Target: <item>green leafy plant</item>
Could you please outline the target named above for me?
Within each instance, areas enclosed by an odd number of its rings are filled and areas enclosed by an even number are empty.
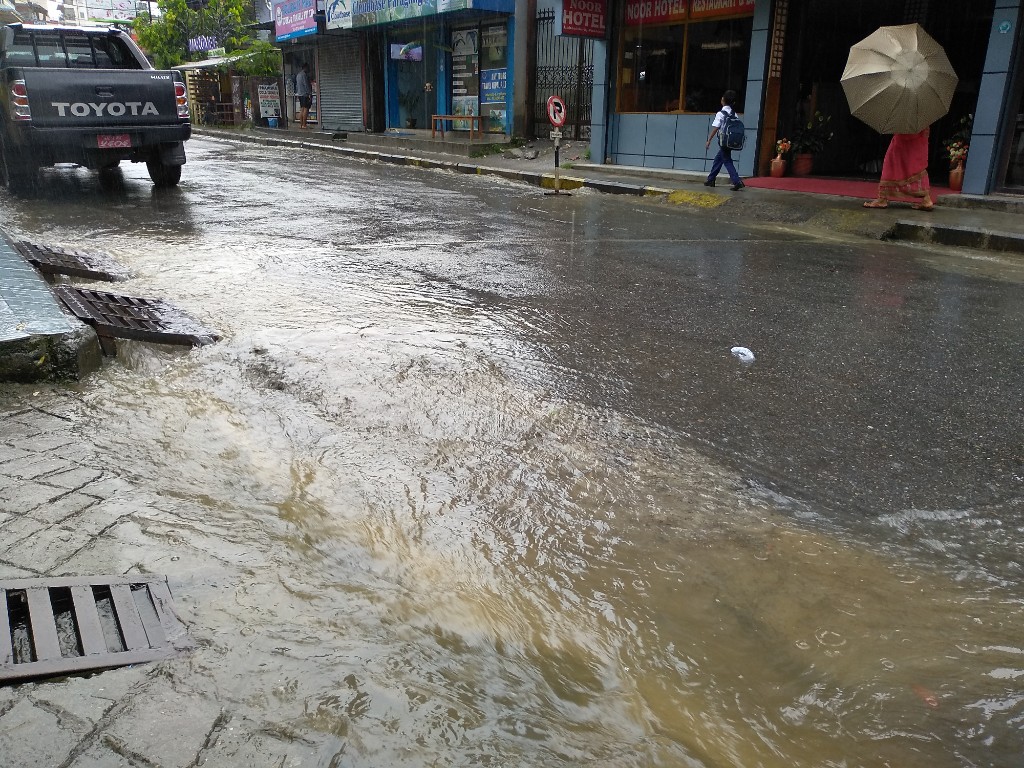
[[[816,111],[810,120],[795,131],[792,141],[792,152],[796,154],[817,154],[821,152],[829,141],[833,138],[834,132],[831,126],[832,115],[823,115],[820,111]]]

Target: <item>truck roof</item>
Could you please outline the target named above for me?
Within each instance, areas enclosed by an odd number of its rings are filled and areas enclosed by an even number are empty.
[[[80,33],[105,34],[127,34],[115,27],[100,27],[67,25],[11,23],[2,26],[17,30],[24,30],[32,32],[56,32],[64,31]]]

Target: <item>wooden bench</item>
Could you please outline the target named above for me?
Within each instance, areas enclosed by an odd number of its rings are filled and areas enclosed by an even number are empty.
[[[474,137],[474,125],[478,136],[483,137],[483,121],[486,115],[452,115],[436,114],[432,116],[432,138],[435,137],[437,130],[439,130],[443,139],[445,135],[445,130],[444,125],[446,121],[457,121],[461,120],[468,121],[470,126],[469,132],[471,142]]]

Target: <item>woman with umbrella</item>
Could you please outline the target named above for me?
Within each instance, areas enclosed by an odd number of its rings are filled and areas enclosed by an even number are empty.
[[[929,125],[947,112],[957,83],[957,78],[942,47],[917,24],[883,27],[852,47],[841,81],[850,105],[852,114],[880,132],[894,134],[885,156],[877,199],[864,203],[867,208],[885,208],[893,197],[907,197],[917,201],[912,207],[921,210],[933,210],[927,169]]]
[[[929,176],[927,171],[929,127],[915,134],[897,134],[893,135],[883,161],[882,173],[876,199],[862,204],[867,208],[886,208],[891,198],[905,197],[918,200],[912,204],[913,209],[929,211],[935,207],[930,194]]]

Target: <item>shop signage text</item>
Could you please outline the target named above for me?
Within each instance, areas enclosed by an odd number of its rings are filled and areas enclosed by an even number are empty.
[[[687,0],[627,0],[625,8],[625,24],[632,25],[657,23],[686,20]]]
[[[562,7],[561,14],[555,18],[560,22],[560,28],[556,29],[556,34],[568,36],[575,36],[599,38],[604,38],[606,34],[607,0],[562,0]]]
[[[756,0],[626,0],[625,11],[625,25],[632,26],[685,21],[688,18],[692,20],[700,20],[728,16],[751,15],[754,11]]]
[[[454,11],[472,9],[488,10],[506,13],[514,13],[514,0],[332,0],[326,7],[326,25],[328,29],[362,27],[423,17]]]
[[[712,17],[753,13],[755,6],[755,0],[690,0],[691,4],[690,18],[695,19],[700,19]]]
[[[315,35],[317,30],[315,14],[316,10],[315,0],[284,0],[284,2],[275,3],[275,26],[276,40],[280,41],[308,35]]]
[[[507,82],[507,68],[498,69],[482,70],[480,74],[481,101],[484,103],[497,103],[502,104],[506,102]]]

